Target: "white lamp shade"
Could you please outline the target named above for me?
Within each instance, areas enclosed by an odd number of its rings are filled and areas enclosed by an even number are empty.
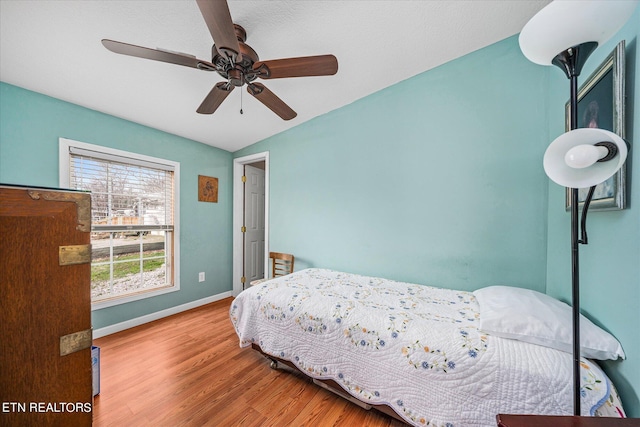
[[[594,128],[579,128],[563,134],[554,140],[546,150],[543,163],[545,171],[549,178],[560,185],[571,188],[587,188],[602,183],[615,174],[623,165],[627,156],[627,146],[624,140],[614,133],[606,130]],[[600,142],[611,142],[617,146],[618,152],[611,160],[595,163],[590,166],[577,168],[569,166],[565,159],[566,154],[575,147],[583,145],[593,145]]]
[[[600,45],[621,29],[638,4],[639,0],[586,0],[582,1],[562,0],[555,0],[541,10],[525,25],[519,36],[519,42],[522,53],[531,61],[541,65],[552,65],[552,61],[557,55],[571,47],[588,42],[596,42]]]

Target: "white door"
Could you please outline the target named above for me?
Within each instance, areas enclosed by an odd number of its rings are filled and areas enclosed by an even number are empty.
[[[264,278],[265,240],[265,170],[249,165],[244,165],[244,175],[246,178],[244,185],[244,225],[246,228],[244,235],[244,268],[245,286],[249,284],[251,281]]]

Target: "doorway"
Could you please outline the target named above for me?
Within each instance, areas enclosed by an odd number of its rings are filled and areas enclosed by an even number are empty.
[[[268,228],[269,178],[269,160],[268,151],[234,159],[233,182],[233,295],[237,296],[249,283],[268,271],[268,242],[269,232]],[[260,199],[264,190],[264,200]],[[247,182],[243,182],[244,175]],[[249,218],[244,217],[248,214]]]

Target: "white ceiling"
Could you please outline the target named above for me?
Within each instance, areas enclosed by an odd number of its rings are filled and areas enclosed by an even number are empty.
[[[520,32],[525,23],[550,0],[451,0],[447,1],[355,0],[330,1],[296,0],[228,0],[232,19],[247,30],[247,42],[264,60],[332,53],[338,58],[339,70],[335,76],[263,80],[264,84],[298,113],[296,118],[285,122],[248,94],[245,88],[233,92],[213,115],[199,115],[196,110],[213,85],[223,79],[215,73],[112,53],[102,46],[101,39],[106,38],[152,48],[162,48],[185,53],[210,61],[213,41],[194,0],[0,0],[0,80],[21,87],[233,152],[237,150],[451,60]],[[241,93],[244,114],[240,115]]]

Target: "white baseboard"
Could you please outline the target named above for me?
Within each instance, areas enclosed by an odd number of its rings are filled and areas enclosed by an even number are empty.
[[[93,338],[96,339],[137,326],[175,314],[233,296],[233,291],[229,291],[223,293],[170,308],[156,312],[143,316],[95,330],[93,330]]]

